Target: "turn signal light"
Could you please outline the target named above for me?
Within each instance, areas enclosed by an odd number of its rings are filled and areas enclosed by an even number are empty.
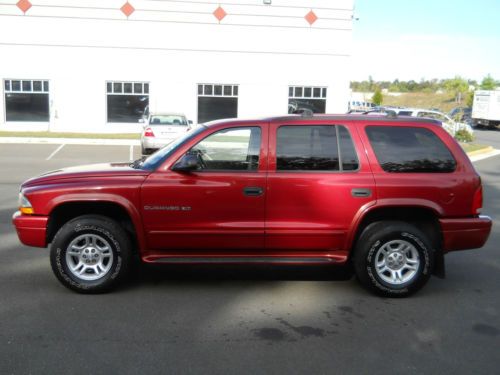
[[[150,129],[149,127],[144,130],[144,136],[147,137],[155,137],[155,136],[151,128]]]
[[[25,195],[21,193],[19,194],[18,203],[19,210],[22,214],[26,214],[29,215],[34,214],[34,210],[31,204],[28,199],[24,196]]]

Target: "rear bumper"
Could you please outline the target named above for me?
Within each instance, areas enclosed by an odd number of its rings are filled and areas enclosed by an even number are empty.
[[[487,216],[480,216],[476,218],[446,219],[439,219],[443,235],[443,248],[444,252],[479,248],[483,246],[487,240],[491,231],[492,225],[492,220]]]
[[[142,141],[142,147],[145,149],[159,149],[163,147],[173,141],[175,138],[147,138],[143,138]]]
[[[12,220],[17,232],[20,241],[25,245],[35,247],[47,247],[46,238],[48,216],[40,216],[22,215],[18,210],[13,216]]]

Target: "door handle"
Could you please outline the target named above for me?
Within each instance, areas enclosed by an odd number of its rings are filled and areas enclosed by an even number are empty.
[[[372,193],[371,189],[367,188],[355,188],[351,190],[351,195],[354,197],[370,197]]]
[[[263,189],[260,187],[245,187],[243,190],[244,195],[247,196],[259,196],[263,194]]]

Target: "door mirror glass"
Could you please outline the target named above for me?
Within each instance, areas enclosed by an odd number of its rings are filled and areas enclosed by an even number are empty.
[[[198,157],[196,154],[192,153],[187,153],[174,165],[172,169],[173,171],[184,172],[188,172],[197,170],[200,166],[199,162]]]

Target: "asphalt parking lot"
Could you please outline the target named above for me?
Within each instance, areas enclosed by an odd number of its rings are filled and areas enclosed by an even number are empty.
[[[138,269],[128,284],[113,293],[104,295],[78,295],[61,286],[51,272],[47,249],[28,248],[20,244],[11,223],[11,215],[16,209],[19,184],[25,179],[49,170],[77,164],[127,160],[139,157],[139,147],[66,145],[56,152],[60,145],[34,145],[0,144],[0,374],[107,374],[114,373],[293,374],[297,373],[318,374],[384,374],[391,373],[498,374],[500,362],[500,155],[475,163],[483,179],[485,193],[484,212],[495,219],[494,230],[486,246],[481,250],[458,252],[447,257],[447,276],[445,280],[433,278],[421,292],[409,299],[386,299],[373,296],[360,287],[356,281],[328,268],[226,267],[167,267],[160,270]],[[478,139],[485,143],[500,143],[500,131],[481,131]]]

